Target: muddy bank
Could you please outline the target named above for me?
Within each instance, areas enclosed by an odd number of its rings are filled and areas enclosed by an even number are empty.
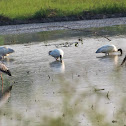
[[[69,21],[75,21],[86,20],[99,19],[114,18],[122,17],[126,17],[126,14],[124,13],[107,14],[95,14],[92,12],[85,11],[82,15],[74,15],[70,16],[56,17],[48,17],[42,18],[44,17],[34,18],[30,18],[25,20],[15,19],[9,19],[8,17],[0,16],[0,26],[7,25],[13,25],[22,24],[37,23],[45,23],[54,22]]]
[[[50,31],[68,29],[72,30],[81,29],[89,28],[102,27],[117,25],[121,25],[126,24],[126,17],[123,17],[119,18],[115,18],[99,19],[89,20],[73,21],[56,22],[44,23],[34,23],[28,24],[14,25],[0,26],[0,34],[14,34],[27,33],[31,33],[45,31]]]

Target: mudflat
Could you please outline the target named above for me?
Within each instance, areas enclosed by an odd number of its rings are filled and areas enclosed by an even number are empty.
[[[121,25],[126,24],[126,17],[122,17],[120,18],[115,18],[99,19],[89,20],[73,21],[60,22],[44,23],[38,23],[26,24],[16,25],[12,25],[0,26],[0,33],[1,35],[6,34],[12,34],[29,33],[45,31],[61,30],[64,29],[71,29],[71,30],[88,28],[99,27],[111,26],[116,25]]]

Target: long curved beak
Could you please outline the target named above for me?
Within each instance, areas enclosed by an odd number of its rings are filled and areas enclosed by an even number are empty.
[[[124,64],[126,60],[126,56],[125,56],[121,64],[122,66]]]

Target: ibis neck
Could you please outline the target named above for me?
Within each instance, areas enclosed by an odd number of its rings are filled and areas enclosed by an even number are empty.
[[[60,55],[60,61],[62,61],[62,55]]]
[[[118,49],[119,52],[120,50],[121,56],[123,52],[122,49]]]

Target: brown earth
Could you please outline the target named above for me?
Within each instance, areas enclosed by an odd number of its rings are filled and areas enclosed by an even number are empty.
[[[90,12],[84,12],[82,16],[72,16],[56,17],[49,17],[45,18],[33,19],[33,18],[25,20],[13,19],[13,20],[3,16],[0,16],[0,26],[7,25],[11,25],[22,24],[37,23],[46,23],[53,22],[68,21],[73,21],[84,20],[99,19],[111,18],[126,17],[126,14],[124,13],[107,14],[94,14]]]

